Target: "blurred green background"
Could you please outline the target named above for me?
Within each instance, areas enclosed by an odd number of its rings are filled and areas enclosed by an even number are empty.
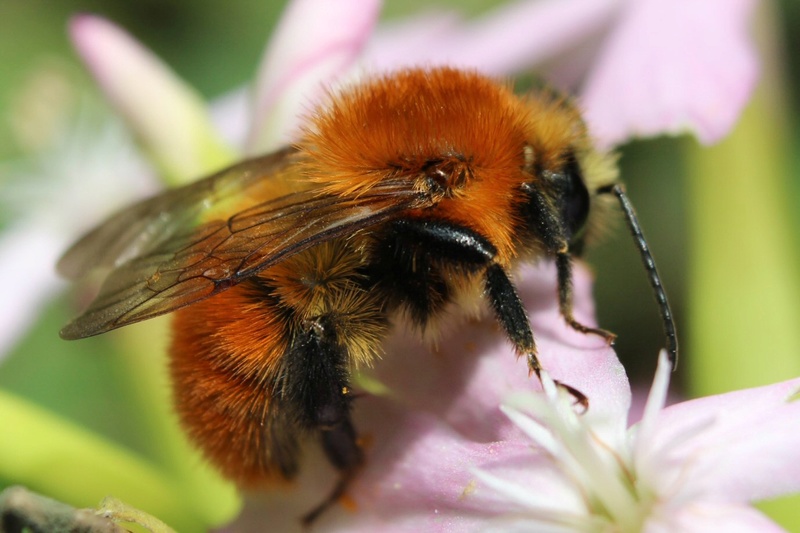
[[[769,383],[800,375],[800,295],[798,257],[800,229],[800,137],[797,108],[800,71],[800,41],[800,1],[788,0],[762,4],[753,28],[761,49],[763,76],[757,92],[734,133],[719,145],[706,149],[687,136],[634,142],[622,147],[622,174],[653,250],[678,321],[682,354],[675,390],[689,397]],[[27,155],[14,123],[15,107],[33,75],[45,66],[55,65],[88,94],[97,95],[66,39],[65,24],[71,14],[83,11],[106,15],[136,36],[209,99],[249,81],[284,2],[248,0],[223,4],[206,0],[180,1],[0,0],[0,161],[15,161]],[[140,382],[162,382],[160,354],[145,362],[126,358],[126,347],[143,336],[157,335],[162,325],[135,326],[133,333],[120,332],[76,343],[64,343],[55,334],[73,313],[68,297],[62,296],[42,310],[41,318],[0,367],[0,393],[10,393],[60,416],[76,432],[93,431],[160,465],[185,452],[167,411],[155,417],[148,410],[164,402],[162,393],[141,389]],[[611,238],[588,254],[597,276],[596,292],[599,323],[618,334],[617,350],[634,381],[648,383],[655,367],[657,350],[663,345],[660,320],[635,249],[622,224]],[[383,13],[384,20],[412,14],[431,2],[422,0],[388,1]],[[20,479],[0,470],[0,488],[18,481],[52,494],[53,477]],[[439,1],[473,15],[491,7],[495,1]],[[94,492],[69,489],[55,495],[78,505],[93,505]],[[797,512],[781,510],[781,504],[769,504],[770,510],[789,527],[800,530]],[[230,514],[237,504],[221,483],[208,498],[224,502]],[[0,321],[14,313],[14,301],[0,302]],[[188,531],[202,523],[175,516],[174,521]],[[0,172],[0,193],[13,184]],[[194,474],[180,473],[181,482],[193,484]],[[0,213],[0,224],[9,225],[8,216]],[[29,439],[31,434],[19,432],[15,439]],[[48,428],[36,428],[46,440]]]

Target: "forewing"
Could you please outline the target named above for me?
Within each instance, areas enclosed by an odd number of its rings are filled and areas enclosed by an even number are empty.
[[[175,232],[167,239],[112,271],[87,311],[63,329],[60,335],[68,339],[83,338],[166,313],[214,295],[234,285],[285,258],[326,240],[351,235],[355,232],[390,219],[405,210],[427,206],[430,202],[411,188],[410,179],[378,185],[360,197],[319,196],[315,191],[304,191],[273,200],[241,212],[226,220],[212,221],[186,232]]]
[[[285,149],[265,156],[244,161],[206,178],[181,187],[169,190],[157,196],[141,201],[114,215],[83,237],[70,248],[60,260],[57,267],[60,274],[69,279],[77,279],[96,269],[111,268],[122,264],[132,258],[149,253],[182,232],[189,231],[196,227],[207,213],[232,199],[245,198],[254,187],[268,184],[290,165],[295,154],[292,149]]]

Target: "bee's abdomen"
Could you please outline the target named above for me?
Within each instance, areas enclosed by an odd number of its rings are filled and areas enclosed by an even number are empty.
[[[331,459],[345,464],[361,457],[351,441],[349,375],[354,364],[370,362],[378,353],[388,326],[381,304],[358,269],[363,259],[342,243],[335,241],[307,250],[220,294],[176,313],[172,351],[172,370],[177,410],[186,429],[211,461],[229,477],[244,485],[291,478],[297,470],[299,457],[298,442],[302,437],[320,431],[326,448],[341,448],[346,451]]]
[[[288,347],[285,318],[275,307],[273,302],[253,303],[248,286],[242,284],[214,297],[179,311],[175,314],[171,352],[171,368],[176,409],[183,425],[192,439],[199,444],[206,457],[228,477],[245,486],[291,478],[297,471],[297,451],[299,432],[294,429],[289,411],[281,408],[281,399],[276,394],[276,385],[282,364],[281,360]]]

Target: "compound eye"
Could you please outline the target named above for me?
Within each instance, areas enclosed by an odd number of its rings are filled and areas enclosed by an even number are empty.
[[[588,217],[590,202],[590,197],[584,182],[580,166],[574,157],[570,157],[564,168],[559,185],[559,190],[561,202],[561,213],[568,239],[572,241],[582,230]]]

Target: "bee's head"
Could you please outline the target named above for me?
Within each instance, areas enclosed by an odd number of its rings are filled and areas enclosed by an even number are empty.
[[[527,159],[531,162],[525,172],[534,178],[522,184],[525,200],[520,207],[527,229],[548,251],[554,252],[564,251],[565,245],[573,255],[580,255],[587,240],[593,239],[602,227],[601,221],[614,203],[596,193],[598,188],[617,181],[615,158],[587,148],[569,148],[560,155],[553,164],[543,166],[532,156]]]
[[[580,255],[586,242],[594,237],[603,226],[602,219],[617,206],[621,208],[634,242],[639,251],[661,314],[667,341],[667,350],[673,365],[677,362],[678,348],[674,322],[660,277],[632,206],[617,178],[616,157],[584,146],[564,152],[550,163],[538,161],[532,148],[526,150],[526,163],[525,174],[530,179],[521,185],[525,200],[519,204],[519,214],[524,223],[527,235],[547,253],[562,259]]]

